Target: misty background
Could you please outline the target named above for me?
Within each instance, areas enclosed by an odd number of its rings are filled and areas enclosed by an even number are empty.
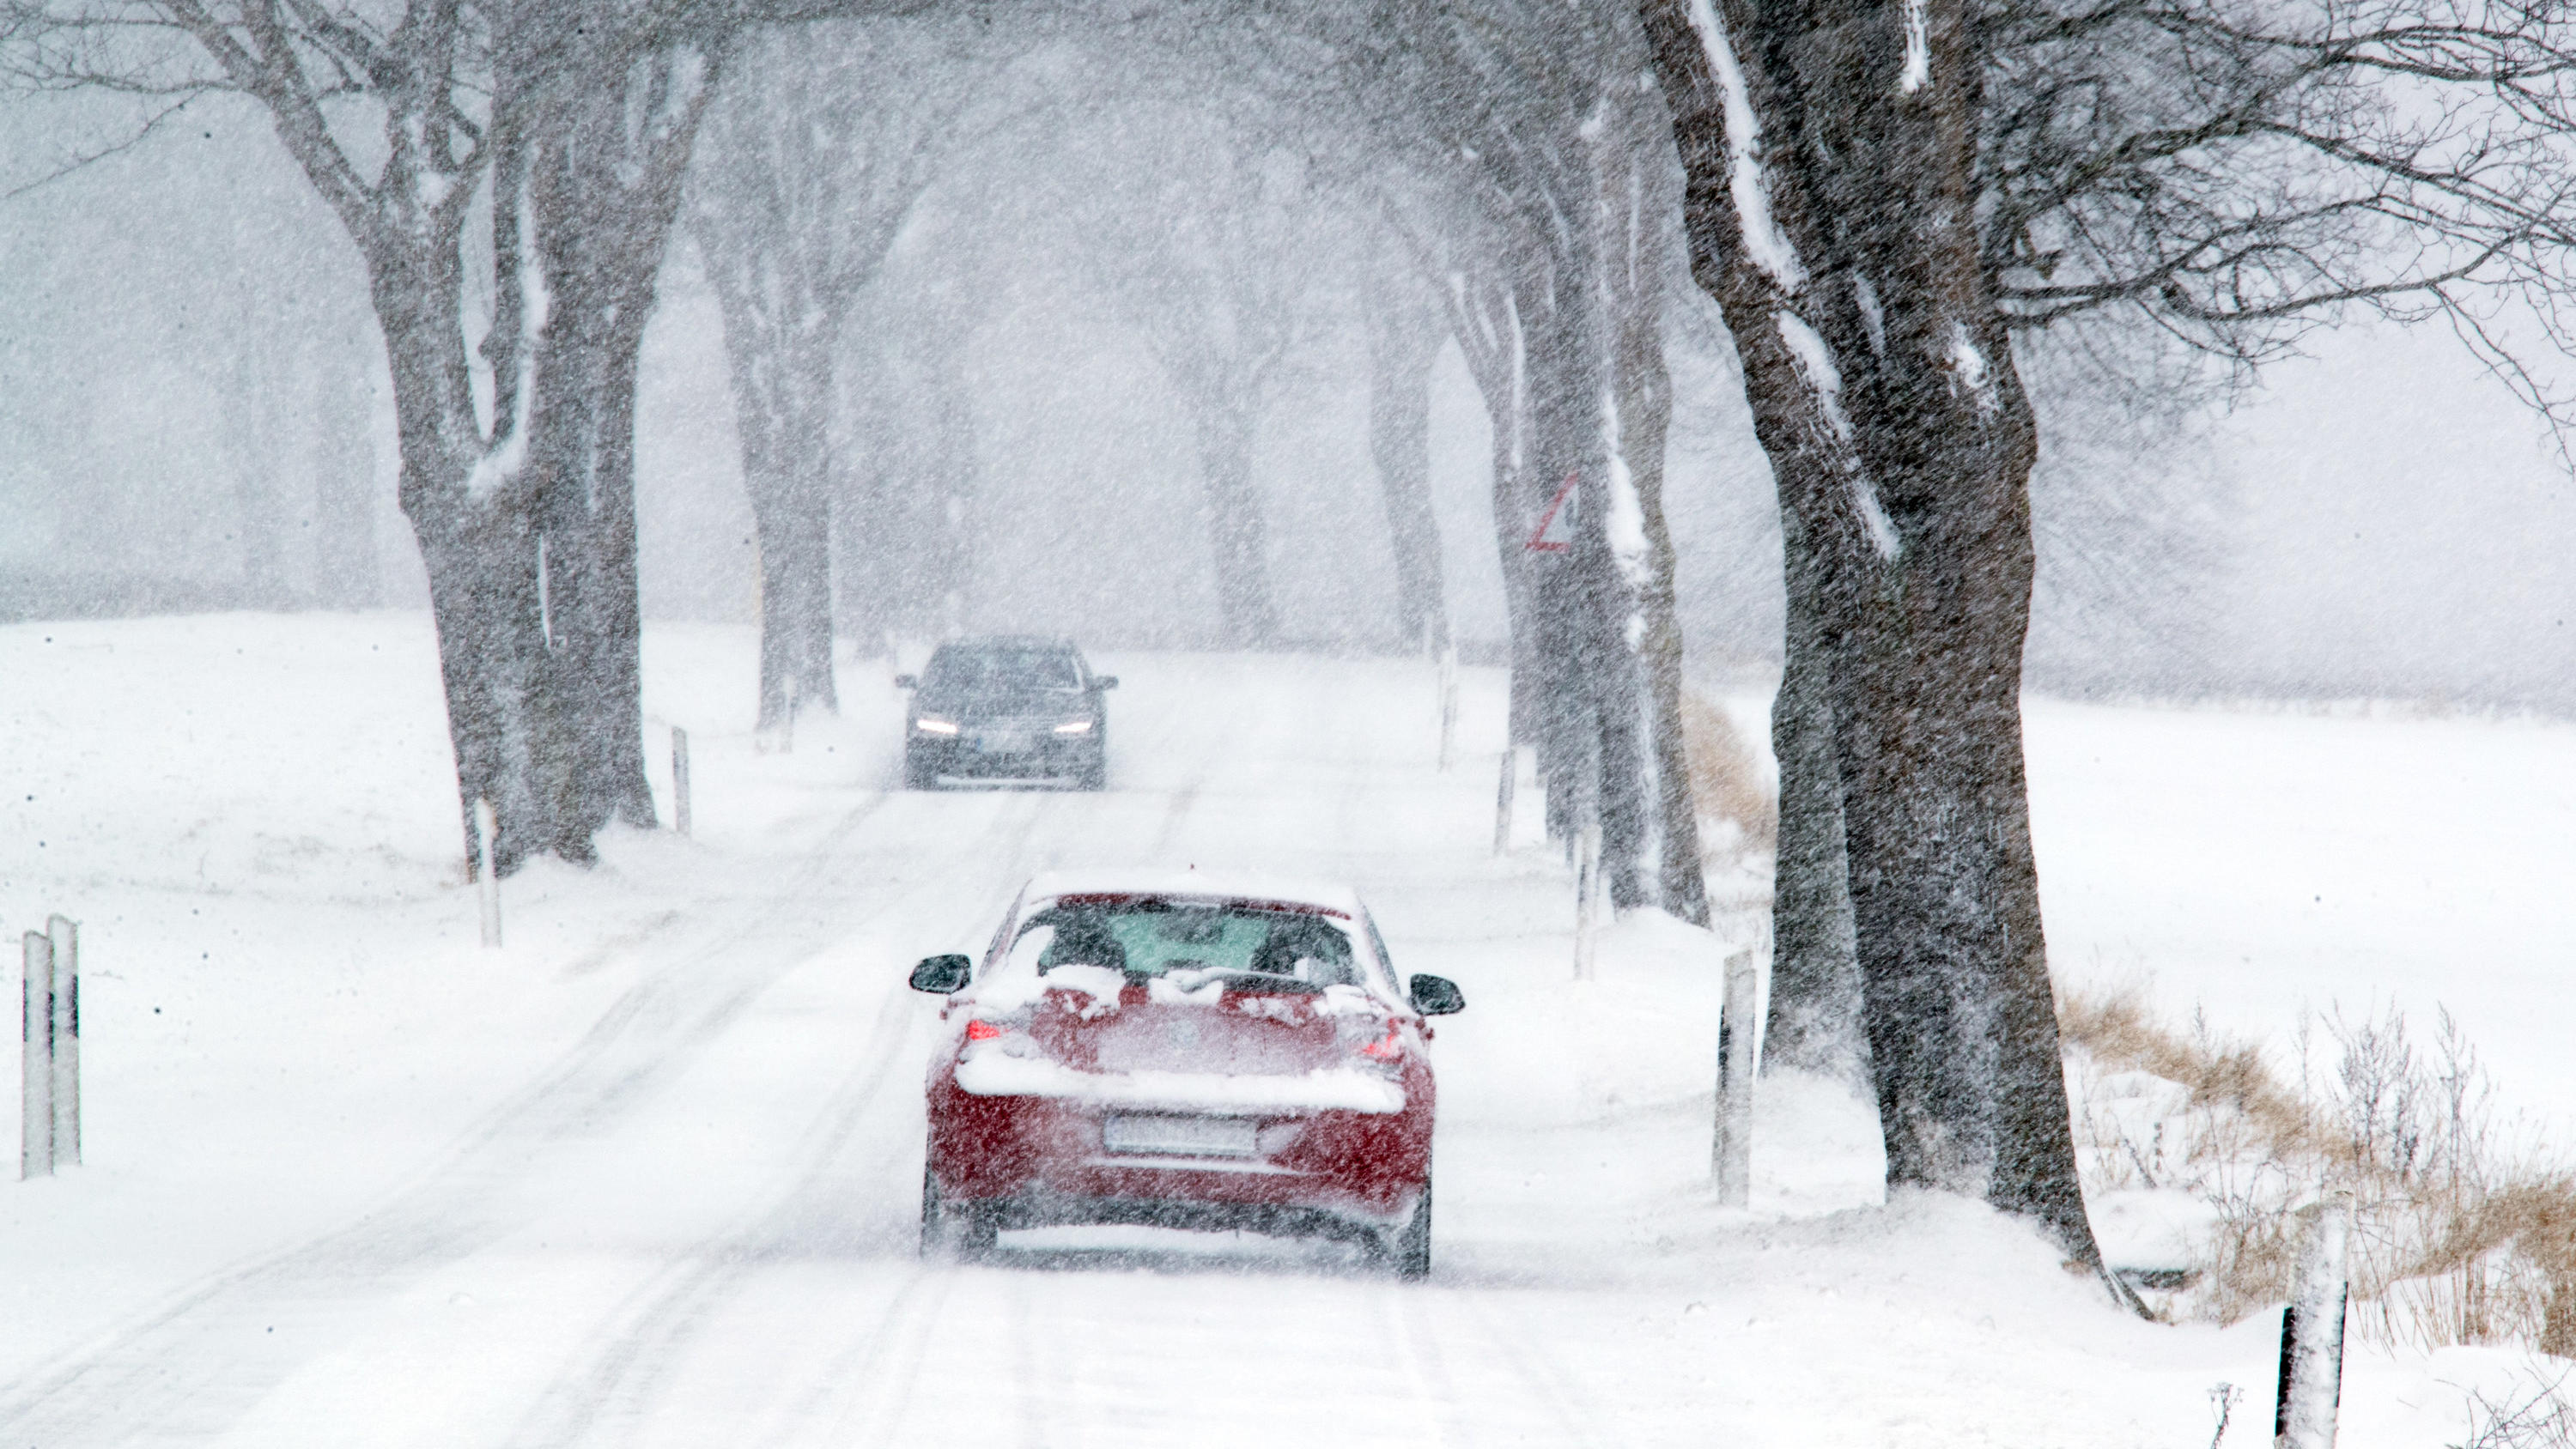
[[[1168,316],[1234,284],[1282,336],[1260,384],[1254,447],[1285,638],[1311,648],[1398,651],[1387,528],[1367,438],[1370,216],[1289,138],[1263,138],[1223,96],[1085,95],[1080,56],[1016,55],[947,133],[875,279],[852,301],[836,361],[835,479],[929,500],[973,541],[967,587],[917,611],[942,629],[1063,631],[1097,646],[1213,646],[1220,633],[1189,400],[1175,388]],[[426,583],[401,512],[384,363],[355,250],[246,99],[201,98],[137,144],[48,181],[60,165],[129,133],[134,112],[112,97],[31,96],[0,118],[0,618],[245,608],[424,607]],[[2375,323],[2310,333],[2303,355],[2234,381],[2170,358],[2108,376],[2072,341],[2023,342],[2046,436],[2033,491],[2042,565],[2028,658],[2032,684],[2066,693],[2394,698],[2476,706],[2573,709],[2576,524],[2566,464],[2544,427],[2445,332]],[[654,620],[756,621],[758,572],[719,312],[696,229],[681,226],[645,347],[637,426],[643,603]],[[1780,625],[1778,534],[1770,487],[1715,311],[1687,284],[1673,287],[1666,328],[1676,399],[1665,500],[1680,557],[1680,609],[1695,669],[1742,671],[1776,658]],[[1431,467],[1453,626],[1468,655],[1489,657],[1505,633],[1491,514],[1488,417],[1454,343],[1443,344],[1431,374]],[[836,589],[854,588],[852,556],[915,547],[906,519],[838,510]],[[720,123],[698,150],[697,170],[729,164]],[[1251,257],[1229,279],[1208,258]]]

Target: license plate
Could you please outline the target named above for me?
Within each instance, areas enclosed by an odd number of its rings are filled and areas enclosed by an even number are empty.
[[[980,734],[977,740],[979,751],[990,754],[1012,754],[1023,753],[1030,749],[1032,738],[1029,734],[1018,732],[993,731]]]
[[[1249,1120],[1184,1116],[1112,1115],[1104,1121],[1104,1147],[1114,1153],[1165,1155],[1246,1157],[1256,1155],[1257,1124]]]

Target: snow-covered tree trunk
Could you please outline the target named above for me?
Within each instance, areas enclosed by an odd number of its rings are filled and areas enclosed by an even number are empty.
[[[1795,517],[1783,513],[1787,605],[1783,677],[1772,706],[1771,739],[1779,774],[1773,898],[1773,956],[1764,1045],[1764,1062],[1865,1082],[1867,1057],[1847,870],[1841,777],[1835,758],[1834,710],[1813,557]]]
[[[1606,114],[1594,148],[1599,187],[1598,221],[1605,243],[1601,282],[1611,316],[1613,457],[1604,523],[1623,587],[1622,638],[1637,672],[1647,750],[1638,767],[1646,784],[1652,858],[1641,869],[1655,885],[1647,898],[1683,920],[1708,924],[1708,900],[1681,713],[1685,647],[1676,612],[1676,557],[1665,518],[1662,493],[1672,398],[1664,351],[1663,320],[1672,233],[1663,218],[1672,202],[1663,120],[1632,96]]]
[[[1653,864],[1659,905],[1677,917],[1703,926],[1709,923],[1709,903],[1681,713],[1685,646],[1675,607],[1676,556],[1662,506],[1665,455],[1671,410],[1671,392],[1661,333],[1661,289],[1632,296],[1620,315],[1618,363],[1618,447],[1635,501],[1642,553],[1631,591],[1638,627],[1632,648],[1643,677],[1657,848]]]
[[[548,667],[544,677],[551,752],[540,754],[541,786],[552,791],[549,846],[570,858],[586,858],[591,837],[611,819],[651,826],[656,818],[641,752],[640,612],[634,491],[634,405],[639,354],[695,133],[714,82],[717,56],[704,46],[683,40],[651,47],[565,78],[535,145],[529,195],[534,247],[548,290],[532,358],[529,464],[535,469],[543,548]]]
[[[1266,512],[1253,472],[1252,454],[1259,409],[1251,400],[1205,396],[1193,413],[1223,640],[1231,648],[1262,648],[1277,642],[1279,628],[1268,568]]]
[[[1976,257],[1972,192],[1981,70],[1964,0],[1867,0],[1810,11],[1741,0],[1644,0],[1643,9],[1686,170],[1685,217],[1695,275],[1725,311],[1795,545],[1814,566],[1846,826],[1857,956],[1891,1186],[1921,1186],[1980,1197],[2039,1224],[2076,1260],[2100,1267],[2076,1176],[2039,916],[2021,761],[2018,689],[2032,562],[2024,484],[2033,452],[2028,416]]]
[[[1371,453],[1378,473],[1387,520],[1389,547],[1397,576],[1398,638],[1409,649],[1445,641],[1449,633],[1438,526],[1432,503],[1429,466],[1429,388],[1431,367],[1444,336],[1429,310],[1402,283],[1380,278],[1372,285],[1367,326],[1370,367],[1369,429]]]
[[[1532,492],[1526,344],[1516,295],[1503,262],[1488,259],[1474,271],[1456,276],[1448,293],[1453,332],[1484,402],[1489,423],[1491,464],[1491,514],[1505,603],[1508,661],[1508,737],[1514,745],[1535,745],[1539,726],[1539,659],[1534,628],[1527,498]]]
[[[790,240],[708,223],[703,212],[697,231],[723,321],[746,495],[754,516],[761,590],[761,633],[757,720],[764,729],[784,718],[791,687],[798,702],[838,708],[832,665],[832,455],[829,424],[834,387],[833,342],[837,328]]]
[[[380,604],[382,588],[378,552],[373,427],[362,359],[337,347],[325,347],[312,360],[315,468],[313,566],[317,602],[336,608],[370,608]]]
[[[399,457],[398,504],[413,529],[428,581],[458,785],[459,821],[471,867],[482,866],[474,815],[476,800],[489,799],[501,824],[492,846],[496,871],[513,871],[528,855],[550,849],[556,834],[542,819],[545,803],[536,785],[537,732],[545,725],[533,703],[545,647],[532,481],[521,472],[483,465],[506,460],[526,437],[517,368],[501,368],[492,405],[498,448],[491,446],[477,415],[466,344],[461,192],[474,181],[420,168],[401,144],[413,131],[399,105],[386,128],[398,144],[370,207],[351,224],[366,259],[375,314],[387,349]],[[499,312],[486,346],[486,356],[514,356],[526,307],[520,287],[524,257],[516,230],[495,226],[506,245],[496,268]],[[493,153],[525,157],[506,137],[496,140]],[[516,163],[495,187],[524,184]],[[300,150],[310,175],[318,163]]]

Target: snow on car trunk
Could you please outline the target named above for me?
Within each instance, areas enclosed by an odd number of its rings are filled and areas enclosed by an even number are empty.
[[[1350,938],[1317,912],[1142,898],[1046,900],[1027,912],[1010,947],[975,991],[956,1080],[969,1094],[1053,1097],[1100,1105],[1220,1114],[1315,1110],[1399,1113],[1407,1100],[1386,1044],[1396,1028],[1395,1009],[1357,984],[1364,974]]]

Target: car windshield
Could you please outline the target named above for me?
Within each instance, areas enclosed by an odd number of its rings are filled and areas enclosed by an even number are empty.
[[[1036,690],[1078,691],[1082,685],[1075,657],[1065,649],[1033,646],[965,649],[943,648],[935,653],[925,672],[925,686],[936,691],[974,694]]]
[[[1035,963],[1039,973],[1074,964],[1105,967],[1143,980],[1178,972],[1213,973],[1236,977],[1245,985],[1291,990],[1362,984],[1350,938],[1328,918],[1308,911],[1144,898],[1109,901],[1061,901],[1027,918],[1014,943],[1033,943],[1033,932],[1050,931]]]

